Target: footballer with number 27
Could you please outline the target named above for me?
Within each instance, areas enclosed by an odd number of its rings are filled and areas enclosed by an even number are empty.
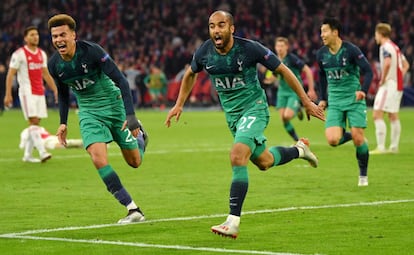
[[[315,155],[310,151],[307,139],[301,138],[293,147],[283,147],[277,146],[266,148],[266,139],[264,131],[269,122],[268,102],[264,91],[261,87],[257,75],[257,64],[260,63],[270,70],[282,75],[301,100],[308,114],[324,120],[323,110],[313,103],[306,94],[301,84],[295,76],[276,56],[272,51],[257,42],[238,37],[233,35],[235,28],[232,15],[225,11],[215,11],[209,18],[209,29],[210,39],[204,42],[195,52],[190,67],[187,68],[182,81],[178,98],[173,108],[169,111],[165,123],[168,128],[171,124],[171,118],[175,117],[177,122],[183,110],[183,106],[193,87],[196,79],[197,73],[205,69],[209,74],[213,84],[219,96],[221,105],[225,113],[227,123],[234,140],[230,153],[230,158],[232,170],[232,177],[229,202],[230,212],[225,222],[212,227],[210,231],[223,236],[236,238],[239,233],[240,216],[243,202],[247,193],[248,185],[248,176],[247,165],[250,159],[260,170],[266,170],[271,167],[284,164],[296,158],[302,158],[308,161],[312,167],[317,167],[318,161]]]

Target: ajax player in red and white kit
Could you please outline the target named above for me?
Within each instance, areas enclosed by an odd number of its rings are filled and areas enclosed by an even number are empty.
[[[44,127],[39,126],[40,131],[41,139],[46,149],[51,150],[55,149],[74,148],[83,148],[83,143],[81,139],[67,139],[66,142],[66,146],[62,145],[59,141],[57,136],[55,135],[50,134]],[[30,138],[29,127],[23,130],[20,135],[20,141],[19,148],[24,150],[28,146],[30,142]]]
[[[375,125],[377,146],[375,150],[371,151],[370,154],[398,153],[399,142],[400,138],[401,128],[400,120],[398,115],[403,91],[403,77],[409,68],[409,64],[405,57],[401,52],[398,46],[390,39],[391,33],[391,26],[386,23],[380,23],[376,25],[375,36],[376,43],[381,46],[379,52],[381,71],[381,78],[379,84],[379,88],[375,98],[374,105],[373,117]],[[385,144],[387,129],[384,119],[384,113],[388,113],[390,124],[390,146],[387,151]]]
[[[47,64],[47,56],[45,52],[38,47],[39,41],[39,34],[36,27],[30,26],[24,30],[24,37],[25,45],[14,52],[11,57],[9,68],[6,79],[6,91],[4,101],[4,106],[9,106],[13,103],[12,93],[13,79],[17,73],[17,82],[19,86],[19,98],[24,117],[28,121],[29,127],[29,140],[24,152],[23,161],[28,162],[46,162],[52,155],[48,153],[41,139],[39,124],[41,119],[47,117],[47,110],[43,80],[45,80],[48,86],[54,93],[55,98],[57,98],[57,89],[53,79],[48,71]],[[40,158],[35,158],[31,155],[34,147],[38,150]]]

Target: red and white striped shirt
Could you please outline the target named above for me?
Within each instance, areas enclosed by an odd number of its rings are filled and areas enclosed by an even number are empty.
[[[25,46],[18,49],[12,54],[10,64],[10,68],[13,68],[17,70],[17,81],[19,85],[19,95],[44,95],[44,91],[42,71],[43,68],[47,68],[47,57],[46,53],[42,50],[38,48],[35,52],[31,51],[27,46]]]

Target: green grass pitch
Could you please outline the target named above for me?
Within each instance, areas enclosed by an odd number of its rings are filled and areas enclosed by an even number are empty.
[[[371,155],[369,165],[369,187],[358,187],[358,169],[353,145],[349,143],[334,149],[327,145],[324,135],[324,123],[318,120],[304,121],[292,120],[299,136],[308,137],[313,150],[321,162],[318,168],[312,168],[303,160],[295,160],[288,164],[261,172],[250,163],[249,167],[250,185],[244,205],[239,237],[235,240],[214,235],[210,231],[210,227],[223,222],[228,212],[228,194],[231,177],[229,150],[232,140],[221,111],[192,111],[186,108],[179,122],[168,129],[163,125],[167,112],[147,111],[136,111],[150,135],[150,143],[142,166],[138,169],[128,168],[115,144],[109,146],[109,161],[136,202],[146,214],[147,222],[122,226],[113,224],[127,212],[106,190],[86,152],[81,149],[54,150],[52,159],[44,164],[30,164],[21,162],[23,152],[18,149],[19,134],[26,124],[19,110],[5,111],[0,119],[0,254],[69,254],[184,254],[277,254],[281,255],[334,254],[414,254],[414,134],[414,109],[401,109],[402,131],[400,153],[396,155]],[[271,108],[271,121],[266,131],[269,145],[293,145],[292,141],[282,128],[277,112]],[[53,134],[59,123],[57,110],[49,110],[49,117],[41,122]],[[80,138],[76,114],[72,110],[69,117],[69,138]],[[366,134],[372,150],[375,145],[374,127],[370,111]]]

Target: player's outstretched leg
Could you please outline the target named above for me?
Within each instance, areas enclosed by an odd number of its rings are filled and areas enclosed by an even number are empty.
[[[296,148],[298,148],[299,154],[299,158],[302,158],[308,161],[311,166],[315,168],[318,166],[318,160],[316,156],[311,151],[309,146],[310,146],[308,139],[304,138],[300,138],[298,142],[295,145]]]

